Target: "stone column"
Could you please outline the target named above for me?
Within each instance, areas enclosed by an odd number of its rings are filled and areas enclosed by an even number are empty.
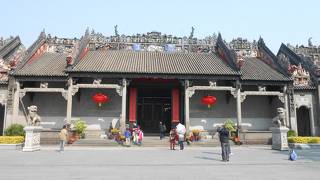
[[[312,136],[315,136],[315,128],[314,117],[313,108],[312,104],[309,108],[309,110],[310,114],[309,112],[310,119],[311,133]]]
[[[185,124],[187,132],[189,132],[190,125],[189,112],[189,100],[190,92],[188,90],[189,85],[189,81],[187,79],[185,82]]]
[[[242,121],[242,117],[241,104],[241,91],[239,87],[236,89],[236,94],[237,92],[236,96],[237,112],[237,121],[238,127],[241,126]]]
[[[288,102],[289,104],[287,90],[287,86],[284,86],[283,94],[284,96],[284,106],[286,113],[284,125],[287,127],[289,127],[289,110],[290,112],[288,104]]]
[[[20,91],[20,83],[17,81],[15,84],[16,88],[14,93],[13,106],[13,112],[12,117],[10,123],[10,125],[16,122],[17,122],[19,113],[19,107],[20,95],[19,97]]]
[[[122,93],[121,91],[122,99],[122,108],[121,115],[120,124],[120,128],[121,132],[124,132],[125,131],[126,119],[126,105],[127,89],[127,83],[126,79],[123,79],[122,84]]]
[[[66,123],[69,124],[71,123],[72,111],[72,94],[73,82],[72,78],[70,78],[68,83],[69,85],[67,93],[67,116]]]
[[[239,140],[241,136],[240,129],[241,131],[242,119],[242,114],[241,105],[242,101],[241,96],[241,90],[240,85],[241,84],[237,83],[236,93],[236,97],[237,113],[237,132]],[[245,142],[245,133],[242,134],[244,134],[243,139]]]

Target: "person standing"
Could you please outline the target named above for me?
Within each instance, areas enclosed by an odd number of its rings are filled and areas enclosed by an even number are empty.
[[[184,125],[180,123],[176,126],[176,128],[178,135],[178,142],[180,146],[180,150],[183,150],[184,149],[184,145],[185,137],[186,129]]]
[[[225,127],[225,125],[223,125],[221,129],[220,127],[218,130],[220,143],[221,143],[222,155],[222,161],[227,162],[225,161],[229,161],[230,150],[229,137],[229,132]]]
[[[64,150],[65,143],[67,142],[68,136],[68,132],[66,126],[67,125],[64,125],[59,134],[60,142],[60,148],[59,152],[63,152]]]
[[[162,140],[165,136],[166,128],[165,124],[164,124],[160,121],[159,125],[160,135],[160,140]]]

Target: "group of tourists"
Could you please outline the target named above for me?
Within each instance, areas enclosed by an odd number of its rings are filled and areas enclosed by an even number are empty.
[[[179,145],[180,146],[180,150],[183,150],[184,148],[184,143],[186,140],[186,130],[185,126],[180,123],[176,125],[172,125],[169,135],[169,140],[170,148],[171,150],[175,150],[176,141]],[[166,126],[161,121],[159,125],[160,135],[160,140],[164,139],[165,138]]]
[[[175,147],[177,140],[181,151],[182,150],[184,149],[184,143],[186,140],[186,130],[185,126],[180,123],[176,124],[178,125],[173,125],[171,129],[169,134],[169,138],[170,150],[175,150]],[[222,156],[222,160],[225,162],[229,161],[229,157],[231,153],[230,148],[229,140],[230,134],[227,128],[223,125],[224,126],[219,127],[217,131],[219,135],[219,139],[221,144]],[[125,138],[125,145],[129,147],[131,145],[131,141],[134,145],[136,145],[140,146],[142,144],[143,136],[144,136],[143,132],[138,125],[134,125],[133,128],[127,128],[124,134]],[[59,148],[60,146],[59,152],[63,152],[64,150],[65,143],[67,142],[68,138],[68,132],[67,127],[68,126],[64,125],[59,134],[60,141],[59,144]],[[166,127],[164,123],[160,122],[159,126],[160,132],[160,140],[164,139],[165,137]]]
[[[141,130],[139,126],[137,126],[133,128],[127,128],[124,134],[126,141],[125,140],[125,145],[129,147],[130,145],[131,147],[131,142],[135,145],[141,146],[144,135],[142,130]]]
[[[185,126],[179,123],[178,125],[172,127],[169,134],[170,150],[175,150],[176,141],[178,141],[179,147],[180,145],[180,150],[183,150],[184,148],[184,141],[186,141],[186,131]],[[222,157],[222,161],[226,162],[229,161],[229,158],[231,154],[229,139],[230,141],[230,134],[228,130],[225,126],[226,125],[223,125],[217,129],[218,135],[219,133],[219,138],[221,146],[222,154],[221,152]],[[163,126],[164,126],[161,121],[160,124],[160,139],[163,139],[164,137]]]

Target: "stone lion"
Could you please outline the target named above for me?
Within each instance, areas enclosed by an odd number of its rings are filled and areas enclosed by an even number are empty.
[[[286,125],[284,125],[286,114],[285,109],[283,108],[277,108],[277,116],[274,118],[273,118],[272,122],[275,127],[281,127]]]
[[[41,119],[39,115],[37,113],[37,106],[33,105],[28,107],[28,111],[27,120],[28,120],[27,124],[33,126],[40,126]]]

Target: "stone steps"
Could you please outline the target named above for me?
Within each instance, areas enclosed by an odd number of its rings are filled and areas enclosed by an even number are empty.
[[[78,140],[69,146],[119,146],[119,144],[113,140],[105,139],[80,139]]]
[[[122,146],[113,140],[103,139],[80,139],[72,144],[71,146]],[[167,138],[160,140],[159,137],[145,137],[142,142],[142,145],[140,146],[147,147],[169,147],[169,139]],[[209,147],[216,146],[220,146],[220,142],[216,139],[207,139],[205,140],[196,142],[192,142],[191,141],[190,146]]]

